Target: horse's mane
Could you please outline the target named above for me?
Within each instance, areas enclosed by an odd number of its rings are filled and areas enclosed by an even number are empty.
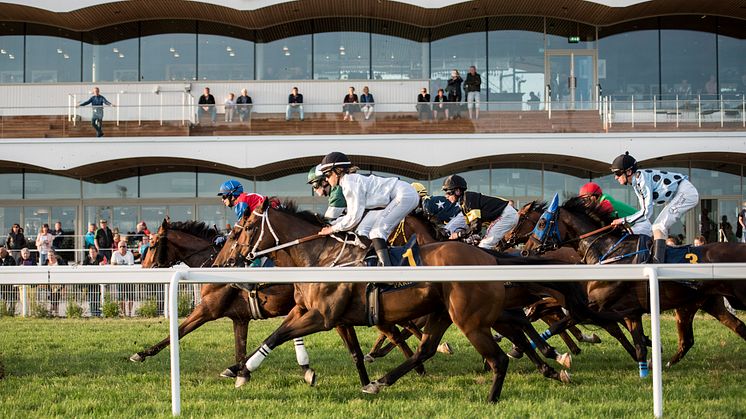
[[[188,221],[184,222],[169,222],[169,229],[183,232],[204,239],[211,242],[219,233],[214,227],[210,227],[205,223],[201,221]]]
[[[546,201],[532,201],[531,204],[531,208],[530,206],[529,211],[536,211],[542,213],[546,210],[548,205]]]
[[[305,221],[310,223],[321,227],[325,224],[324,220],[317,214],[307,210],[299,210],[294,200],[287,199],[282,202],[282,204],[275,209],[278,211],[288,214],[293,215]]]
[[[562,208],[578,216],[583,216],[591,221],[599,227],[602,227],[610,224],[613,219],[612,215],[601,210],[601,208],[598,204],[579,196],[568,199],[562,206]]]

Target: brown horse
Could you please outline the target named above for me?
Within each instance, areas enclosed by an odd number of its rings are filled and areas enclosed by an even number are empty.
[[[433,356],[440,338],[453,321],[487,362],[494,374],[488,400],[494,403],[499,397],[507,369],[507,357],[492,338],[490,331],[497,323],[503,313],[505,287],[502,282],[476,283],[466,284],[454,283],[418,283],[388,294],[381,300],[380,329],[389,334],[391,325],[430,314],[417,353],[380,380],[369,383],[358,347],[353,357],[365,392],[376,393],[382,387],[392,384],[408,371]],[[273,348],[291,339],[343,325],[368,325],[365,284],[340,283],[336,284],[296,284],[296,305],[281,325],[248,360],[237,381],[237,386],[243,385]],[[233,237],[218,257],[217,263],[238,259],[250,251],[254,253],[272,246],[315,235],[321,226],[311,214],[299,213],[292,209],[271,209],[266,205],[250,213],[234,230]],[[296,245],[272,251],[269,256],[274,258],[284,252],[292,262],[292,266],[327,266],[333,263],[344,264],[360,264],[369,250],[352,245],[344,245],[331,237],[325,236],[314,240],[308,240]],[[473,265],[493,265],[499,262],[493,255],[460,242],[426,244],[419,249],[425,266]],[[509,336],[522,344],[529,345],[522,334],[515,328]],[[519,258],[503,258],[502,263],[529,263]],[[548,375],[561,381],[556,371]],[[388,337],[398,344],[398,335]],[[532,263],[548,263],[539,259]],[[266,230],[275,234],[264,234]]]
[[[597,263],[606,256],[617,263],[631,263],[633,258],[625,257],[614,259],[619,255],[628,255],[637,252],[636,237],[625,238],[623,231],[613,230],[581,238],[585,234],[607,225],[610,219],[594,205],[578,197],[569,200],[554,213],[551,221],[542,220],[538,222],[525,248],[529,251],[546,247],[556,248],[566,244],[570,246],[588,263]],[[712,315],[746,341],[746,325],[726,310],[722,297],[727,296],[735,308],[743,308],[746,295],[746,281],[710,281],[695,291],[690,285],[674,282],[665,282],[660,285],[661,310],[677,309],[677,327],[679,334],[679,346],[677,352],[667,365],[672,365],[680,361],[693,344],[691,323],[698,307]],[[638,362],[645,362],[647,349],[644,344],[640,314],[649,311],[647,284],[643,282],[618,282],[596,281],[588,284],[589,298],[600,309],[622,309],[638,313],[627,315],[627,323],[634,338]],[[746,260],[746,244],[713,243],[701,247],[701,257],[699,261],[704,263],[737,262]],[[548,234],[550,224],[557,225],[557,234]]]
[[[256,287],[256,294],[258,313],[251,311],[249,301],[249,292],[227,284],[204,284],[201,288],[201,296],[202,300],[180,325],[178,331],[180,339],[207,322],[227,317],[233,321],[236,364],[226,369],[220,375],[224,377],[234,377],[241,366],[237,363],[246,357],[246,345],[249,323],[251,319],[276,317],[287,314],[294,305],[292,284],[282,284]],[[192,267],[199,267],[211,264],[220,249],[212,244],[219,233],[214,229],[200,222],[170,222],[164,219],[142,263],[143,268],[170,267],[182,262]],[[307,353],[302,340],[297,340],[295,346],[297,359],[305,380],[313,386],[316,379],[315,372],[309,366]],[[147,358],[155,355],[170,344],[170,339],[167,337],[155,345],[131,356],[130,360],[134,362],[143,362]]]

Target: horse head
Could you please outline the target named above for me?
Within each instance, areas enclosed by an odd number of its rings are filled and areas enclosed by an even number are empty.
[[[498,245],[497,250],[503,252],[520,244],[526,243],[529,239],[533,231],[534,227],[538,222],[541,216],[546,209],[547,205],[545,202],[537,201],[532,201],[521,208],[518,212],[518,220],[515,227],[507,233]]]
[[[215,254],[213,242],[218,233],[216,229],[207,226],[202,222],[191,221],[185,222],[175,222],[171,223],[169,219],[165,218],[150,243],[148,251],[142,265],[146,268],[167,268],[182,262],[194,267],[203,266]]]
[[[559,228],[559,213],[560,211],[558,194],[555,195],[549,205],[539,218],[528,239],[528,242],[522,254],[526,256],[533,254],[542,254],[549,250],[555,250],[562,246],[562,237]]]

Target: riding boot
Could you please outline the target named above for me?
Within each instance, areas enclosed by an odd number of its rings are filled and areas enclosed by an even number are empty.
[[[651,263],[665,263],[666,245],[666,239],[655,239],[653,245],[652,258]]]
[[[388,246],[385,239],[377,238],[372,239],[372,244],[380,261],[382,266],[391,266],[390,255],[389,257]]]

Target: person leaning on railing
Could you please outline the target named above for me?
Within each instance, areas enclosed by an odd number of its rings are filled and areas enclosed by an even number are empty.
[[[12,256],[16,258],[20,255],[20,250],[27,246],[27,240],[23,234],[23,230],[18,223],[14,223],[8,236],[6,240],[5,244],[11,253]]]
[[[252,98],[248,94],[247,89],[242,89],[241,94],[236,100],[236,107],[238,112],[239,118],[241,122],[245,122],[250,121],[253,104]]]
[[[289,121],[294,113],[299,113],[300,122],[304,120],[303,95],[299,93],[298,87],[292,87],[291,93],[288,97],[288,104],[286,108],[286,121]]]
[[[79,104],[80,107],[90,104],[92,107],[92,116],[91,123],[96,132],[96,137],[103,137],[104,135],[102,128],[104,111],[103,110],[104,105],[115,106],[107,100],[104,96],[100,95],[100,91],[98,87],[94,87],[92,96],[86,101]]]
[[[430,95],[427,91],[427,88],[423,87],[420,93],[417,98],[417,102],[416,109],[418,113],[418,120],[431,120],[432,118],[431,114],[430,99]]]
[[[198,101],[197,116],[197,123],[200,124],[202,117],[209,113],[212,124],[215,124],[217,115],[214,96],[210,92],[210,88],[205,86],[203,93],[200,97]]]

